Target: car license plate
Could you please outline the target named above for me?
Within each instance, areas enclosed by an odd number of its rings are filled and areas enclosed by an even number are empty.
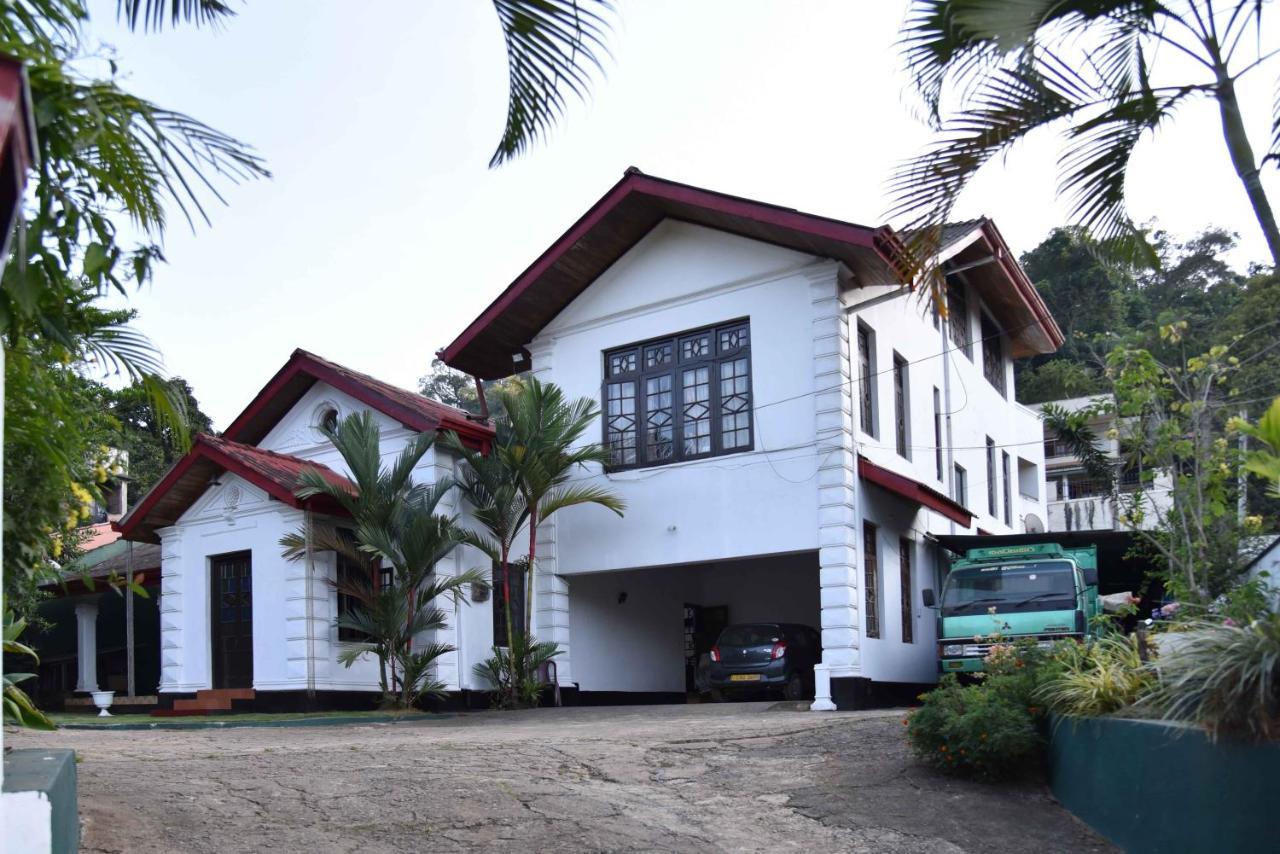
[[[761,677],[760,674],[734,674],[730,676],[730,681],[737,682],[760,681]]]

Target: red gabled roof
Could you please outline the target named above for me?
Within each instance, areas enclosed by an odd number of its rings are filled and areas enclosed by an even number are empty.
[[[466,444],[485,451],[493,435],[493,428],[473,419],[465,412],[329,361],[302,349],[298,349],[225,431],[223,436],[234,441],[255,444],[261,441],[275,425],[317,381],[325,382],[373,409],[418,432],[455,431]]]
[[[962,505],[937,490],[911,478],[894,472],[870,461],[866,457],[858,455],[858,469],[860,477],[906,499],[935,511],[951,520],[968,527],[972,524],[974,515]]]
[[[224,471],[237,475],[265,491],[269,496],[293,507],[319,510],[328,513],[342,512],[339,504],[323,496],[303,501],[294,494],[303,470],[315,470],[329,482],[354,492],[356,487],[345,477],[321,464],[204,434],[196,436],[192,447],[115,527],[127,539],[156,542],[155,530],[171,525],[202,496],[218,473]]]
[[[682,220],[816,255],[841,260],[867,283],[897,283],[905,280],[902,245],[891,229],[868,227],[730,195],[643,174],[634,167],[497,297],[498,298],[439,355],[450,366],[484,379],[498,379],[514,372],[512,357],[604,271],[664,219]]]

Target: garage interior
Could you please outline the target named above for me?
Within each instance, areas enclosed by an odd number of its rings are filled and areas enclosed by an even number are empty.
[[[623,699],[611,695],[624,694],[637,703],[646,699],[682,702],[693,688],[693,672],[698,656],[709,651],[722,627],[731,623],[758,622],[798,623],[821,629],[818,552],[813,551],[716,562],[570,575],[570,643],[573,681],[577,682],[582,701]]]

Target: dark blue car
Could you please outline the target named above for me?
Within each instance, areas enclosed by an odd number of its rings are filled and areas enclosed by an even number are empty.
[[[786,699],[797,700],[813,696],[813,667],[821,659],[821,640],[818,631],[806,625],[783,623],[751,623],[730,625],[722,631],[710,654],[708,684],[713,700],[718,702],[734,695],[765,690],[780,691]]]

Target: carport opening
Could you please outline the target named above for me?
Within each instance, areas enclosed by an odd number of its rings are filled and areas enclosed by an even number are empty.
[[[807,552],[698,564],[648,568],[572,576],[570,583],[570,635],[573,673],[584,701],[642,702],[647,701],[684,702],[695,689],[699,660],[709,653],[723,627],[738,623],[794,623],[820,629],[820,596],[817,552]]]

